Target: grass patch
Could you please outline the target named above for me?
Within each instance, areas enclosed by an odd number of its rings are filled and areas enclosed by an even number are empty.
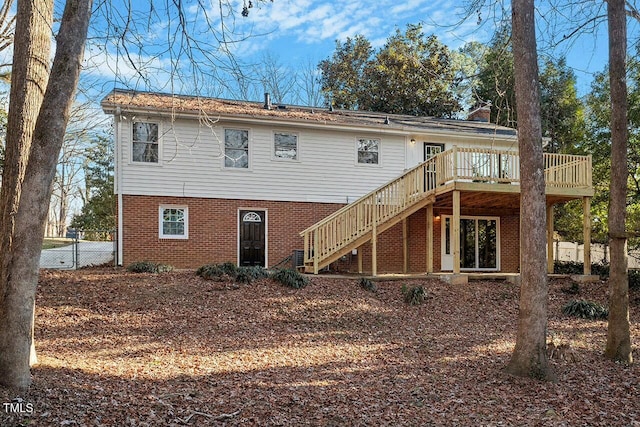
[[[72,239],[62,238],[46,238],[43,240],[42,249],[44,250],[49,249],[53,249],[72,245],[74,241]]]

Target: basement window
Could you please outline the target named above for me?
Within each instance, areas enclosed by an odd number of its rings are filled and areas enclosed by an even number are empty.
[[[160,206],[159,213],[159,237],[166,239],[188,239],[188,208],[185,206]]]

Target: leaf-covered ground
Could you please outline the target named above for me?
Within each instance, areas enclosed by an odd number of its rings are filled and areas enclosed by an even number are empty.
[[[580,285],[580,295],[564,293],[571,283],[564,279],[551,282],[549,331],[555,345],[562,347],[551,360],[559,382],[549,383],[509,376],[502,371],[513,349],[517,315],[518,286],[498,281],[476,281],[454,286],[435,280],[379,281],[377,294],[362,289],[356,280],[313,277],[310,286],[296,291],[265,279],[249,285],[205,281],[188,270],[157,275],[129,273],[107,267],[70,272],[43,272],[37,300],[37,347],[40,364],[33,369],[33,387],[21,397],[24,410],[30,404],[34,412],[13,416],[0,409],[0,425],[73,426],[269,425],[512,426],[640,426],[640,383],[637,366],[622,366],[602,358],[607,322],[568,318],[561,314],[561,307],[572,299],[586,299],[606,303],[606,283]],[[410,306],[403,301],[402,285],[423,285],[429,298],[420,306]],[[640,340],[638,319],[639,295],[632,295],[632,340]],[[2,404],[18,397],[0,390]]]

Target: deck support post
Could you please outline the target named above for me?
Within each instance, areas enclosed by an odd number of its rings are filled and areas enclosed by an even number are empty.
[[[452,230],[451,241],[452,245],[453,259],[453,273],[459,276],[460,272],[460,190],[453,190],[453,207]]]
[[[357,249],[358,273],[361,274],[363,273],[363,256],[362,249],[363,247],[362,246]]]
[[[551,275],[554,271],[553,243],[554,227],[554,206],[554,204],[547,205],[546,217],[547,233],[547,273]]]
[[[403,273],[407,275],[408,269],[408,225],[407,218],[402,219],[403,239]]]
[[[584,264],[584,275],[587,276],[591,275],[591,215],[590,211],[591,205],[591,197],[583,197],[583,230],[584,252],[583,254],[584,258],[583,260]]]
[[[378,201],[374,200],[373,209],[372,234],[371,240],[372,252],[372,276],[377,276],[377,232],[378,210],[377,202]]]
[[[313,272],[316,276],[319,272],[319,231],[317,228],[314,232],[313,245],[314,249],[313,256]]]
[[[429,204],[426,208],[426,269],[427,273],[433,273],[433,204]]]

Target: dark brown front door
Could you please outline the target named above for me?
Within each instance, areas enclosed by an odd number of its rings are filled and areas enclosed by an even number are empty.
[[[265,225],[266,218],[265,211],[241,210],[239,213],[240,235],[239,240],[240,266],[265,266],[265,254],[266,242],[265,233],[266,223]]]

